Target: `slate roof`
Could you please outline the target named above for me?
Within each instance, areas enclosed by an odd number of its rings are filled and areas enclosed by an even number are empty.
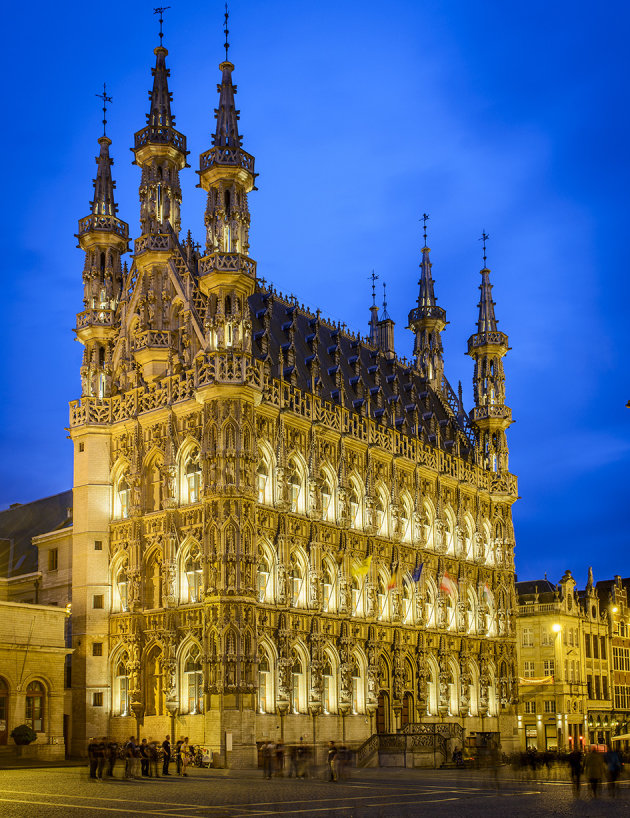
[[[556,590],[555,585],[546,579],[541,579],[537,580],[515,582],[516,593],[520,600],[530,596],[533,597],[538,593],[540,601],[545,601],[548,594],[554,595]]]
[[[468,417],[451,387],[445,382],[445,393],[440,395],[407,363],[397,358],[388,359],[382,352],[365,341],[270,292],[258,290],[249,299],[253,337],[253,355],[261,360],[271,360],[274,377],[281,377],[307,392],[316,392],[323,399],[364,414],[419,437],[426,442],[451,452],[458,441],[460,457],[471,460],[475,438]]]
[[[32,543],[32,538],[41,534],[65,528],[72,524],[73,491],[69,490],[53,496],[18,505],[0,512],[0,576],[12,577],[37,571],[37,548]]]

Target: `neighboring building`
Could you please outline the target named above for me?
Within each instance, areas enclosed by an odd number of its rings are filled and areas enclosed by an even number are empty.
[[[13,744],[9,737],[11,732],[16,726],[26,723],[37,732],[37,741],[24,750],[26,755],[48,760],[63,758],[65,753],[65,742],[69,729],[69,714],[65,709],[65,674],[66,656],[71,652],[66,646],[66,625],[68,613],[64,608],[14,602],[0,601],[0,747]]]
[[[519,681],[519,727],[522,748],[555,749],[565,750],[575,746],[584,747],[592,744],[609,745],[616,736],[627,736],[616,745],[625,749],[630,745],[630,614],[627,601],[627,587],[630,582],[619,577],[594,584],[591,568],[585,590],[577,592],[571,572],[567,571],[556,587],[548,579],[516,583],[519,604],[517,626]]]
[[[515,583],[518,597],[517,642],[519,675],[519,710],[518,723],[522,748],[533,748],[541,750],[563,750],[573,747],[583,747],[585,743],[586,685],[582,641],[585,614],[575,596],[575,582],[568,570],[557,587],[546,579]]]

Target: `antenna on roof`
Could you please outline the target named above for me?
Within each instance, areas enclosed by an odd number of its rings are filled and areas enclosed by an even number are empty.
[[[225,20],[224,24],[225,42],[224,44],[226,56],[226,61],[229,61],[228,55],[229,49],[229,44],[228,40],[229,30],[228,26],[229,14],[228,5],[226,1],[225,6],[225,11],[224,16]]]
[[[483,254],[484,270],[486,267],[486,246],[487,240],[491,237],[483,229],[482,234],[482,236],[478,239],[483,242]]]
[[[159,29],[160,46],[162,46],[163,32],[163,12],[171,8],[169,7],[155,7],[153,14],[160,14],[159,19],[160,31]]]
[[[382,320],[390,319],[387,310],[386,288],[386,284],[387,283],[383,282],[383,305]]]
[[[426,249],[427,245],[427,222],[430,218],[429,214],[425,213],[424,213],[422,217],[423,224],[424,246]]]
[[[94,96],[96,96],[103,100],[103,121],[103,136],[106,136],[106,127],[107,121],[106,117],[107,109],[107,104],[113,102],[113,98],[107,95],[106,90],[106,82],[103,85],[103,92]]]
[[[376,306],[375,286],[375,282],[379,279],[379,276],[375,274],[375,270],[372,270],[371,275],[367,277],[372,283],[372,291],[373,305],[371,306]]]

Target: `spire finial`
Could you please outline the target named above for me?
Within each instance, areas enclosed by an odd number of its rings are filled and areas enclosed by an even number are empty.
[[[373,305],[371,306],[376,306],[376,302],[375,289],[376,291],[375,283],[379,278],[379,276],[375,274],[375,270],[372,270],[371,275],[367,277],[372,283],[372,291]]]
[[[383,282],[383,305],[382,320],[390,319],[387,310],[386,284],[387,283]]]
[[[160,28],[159,33],[160,43],[160,47],[162,46],[163,34],[163,12],[171,8],[169,7],[155,7],[154,10],[154,14],[159,14],[159,22]]]
[[[424,246],[426,249],[427,245],[427,222],[430,218],[429,214],[425,213],[424,213],[422,217],[423,224]]]
[[[490,238],[489,234],[487,234],[485,230],[482,230],[482,236],[478,239],[483,242],[483,256],[484,268],[486,268],[486,244],[488,239]]]
[[[225,42],[224,44],[226,56],[226,62],[229,61],[228,53],[229,51],[229,44],[228,40],[229,30],[228,26],[229,14],[228,5],[226,1],[225,6],[225,11],[224,16],[225,20],[224,24]]]
[[[113,98],[107,95],[106,90],[106,83],[104,83],[102,93],[94,95],[103,100],[103,121],[103,136],[106,136],[106,127],[107,121],[106,117],[107,109],[107,104],[113,102]]]

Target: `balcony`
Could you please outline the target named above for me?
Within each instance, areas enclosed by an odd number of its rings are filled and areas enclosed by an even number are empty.
[[[228,166],[241,168],[254,176],[254,166],[255,160],[253,156],[238,148],[223,146],[214,146],[200,156],[200,171],[201,173],[216,166]]]
[[[128,224],[114,216],[110,215],[104,215],[92,214],[79,220],[79,229],[78,236],[80,237],[90,232],[105,232],[114,233],[127,241],[129,232]]]
[[[161,127],[148,126],[135,134],[134,147],[134,151],[151,144],[169,145],[186,155],[186,137],[182,134],[171,127]]]

